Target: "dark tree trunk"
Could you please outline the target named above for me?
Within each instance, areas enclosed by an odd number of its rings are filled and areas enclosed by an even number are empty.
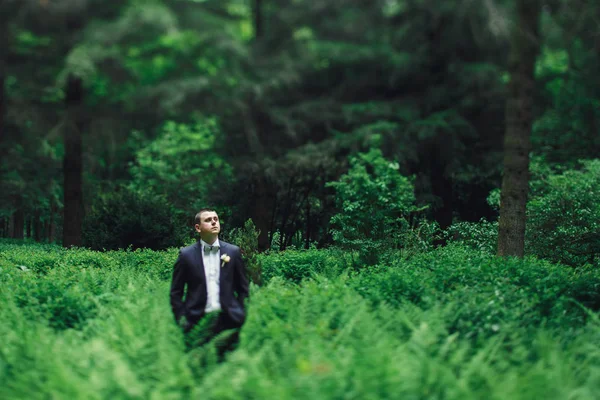
[[[272,243],[273,239],[273,236],[276,230],[276,225],[275,225],[277,213],[278,211],[278,204],[276,200],[276,198],[273,204],[272,203],[271,212],[271,220],[269,228],[268,243],[268,247],[270,247]]]
[[[42,240],[47,241],[49,241],[49,229],[50,223],[49,225],[49,220],[45,220],[43,224]]]
[[[0,59],[0,154],[4,154],[4,146],[3,146],[6,133],[5,130],[5,119],[6,105],[5,82],[5,74],[4,69],[3,60]]]
[[[262,0],[254,0],[253,5],[253,21],[254,25],[255,39],[260,39],[263,35],[264,32],[263,27],[263,17]]]
[[[305,208],[306,216],[306,222],[305,241],[305,249],[309,249],[310,245],[311,235],[311,212],[310,201],[309,199],[306,203],[306,210]]]
[[[533,114],[534,70],[537,55],[540,47],[539,38],[539,19],[541,4],[539,0],[518,0],[517,5],[517,17],[511,34],[509,68],[511,79],[508,87],[509,91],[506,107],[506,129],[504,141],[504,169],[501,193],[501,199],[498,242],[498,255],[523,257],[526,215],[526,205],[529,186],[529,154],[531,146],[530,138]]]
[[[81,246],[82,240],[83,202],[82,177],[82,159],[83,103],[83,84],[80,78],[70,75],[67,82],[65,103],[67,112],[66,125],[64,131],[64,139],[65,153],[63,161],[64,185],[64,208],[63,247]]]
[[[9,50],[11,47],[8,25],[8,18],[9,12],[8,7],[2,7],[2,5],[8,6],[8,4],[0,2],[0,16],[1,14],[0,23],[0,157],[3,157],[4,153],[4,148],[3,144],[7,134],[6,129],[6,122],[5,118],[8,101],[6,91],[6,74],[7,58]]]
[[[441,229],[445,229],[452,224],[453,216],[453,185],[451,180],[445,174],[446,165],[437,162],[435,158],[432,160],[431,179],[431,183],[432,193],[441,199],[441,205],[434,210],[433,214]]]
[[[54,243],[56,240],[56,227],[55,218],[57,210],[57,206],[52,202],[51,205],[50,216],[47,229],[46,236],[49,243]]]
[[[13,215],[13,226],[12,237],[16,239],[23,239],[24,237],[24,214],[22,209],[18,209]]]
[[[32,221],[31,217],[27,217],[26,220],[26,238],[31,238],[32,236]]]
[[[271,215],[269,205],[273,203],[267,192],[266,183],[263,177],[257,177],[255,182],[254,205],[252,211],[252,219],[257,229],[259,230],[258,245],[259,250],[263,251],[269,248],[270,243],[269,238],[269,228]]]
[[[272,231],[271,216],[270,206],[274,205],[275,201],[274,197],[269,193],[267,182],[264,176],[258,176],[255,181],[254,205],[252,211],[252,219],[260,233],[258,239],[258,247],[260,251],[266,250],[270,247]],[[254,108],[253,110],[254,99],[248,98],[246,101],[247,107],[242,111],[246,126],[245,132],[249,150],[254,156],[256,160],[261,160],[264,153],[264,149],[259,136],[254,116]],[[252,5],[252,13],[254,33],[254,40],[257,41],[263,36],[262,13],[263,15],[262,0],[253,0]],[[258,173],[262,174],[263,170]]]
[[[40,214],[40,211],[36,211],[33,218],[34,218],[33,226],[34,232],[34,238],[36,242],[40,242],[42,238],[42,226]]]
[[[269,248],[269,239],[270,205],[273,204],[273,197],[269,192],[267,182],[262,168],[258,168],[256,176],[253,179],[253,188],[254,186],[253,197],[254,203],[251,212],[251,217],[257,229],[260,231],[258,239],[258,246],[261,251]],[[246,105],[242,111],[242,116],[245,122],[245,134],[249,151],[260,166],[264,153],[264,148],[261,142],[256,125],[252,105],[254,100],[250,97],[246,99]]]
[[[288,183],[288,187],[287,194],[284,201],[284,206],[282,210],[282,215],[280,229],[280,242],[279,244],[280,250],[284,250],[287,246],[288,241],[287,237],[289,233],[289,231],[287,227],[290,216],[292,212],[294,197],[293,186],[294,188],[294,178],[295,177],[291,176]]]
[[[0,221],[0,233],[1,237],[5,237],[7,236],[6,227],[6,218],[1,218]]]

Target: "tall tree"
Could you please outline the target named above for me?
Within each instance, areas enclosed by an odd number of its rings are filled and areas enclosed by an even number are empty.
[[[82,165],[82,138],[83,122],[82,117],[83,95],[83,84],[81,78],[74,75],[69,75],[66,85],[66,93],[65,102],[67,114],[64,129],[64,139],[65,151],[63,163],[64,173],[64,212],[63,247],[81,246],[82,240],[83,200]]]
[[[3,141],[5,133],[4,119],[6,102],[5,99],[5,79],[4,60],[0,56],[0,148],[3,148]]]
[[[253,5],[253,13],[254,33],[255,39],[261,38],[263,34],[263,16],[262,7],[263,5],[262,0],[254,0]]]
[[[531,131],[533,119],[533,103],[535,82],[534,71],[537,55],[540,48],[539,25],[541,2],[537,0],[518,0],[516,6],[516,21],[512,28],[510,40],[509,71],[510,75],[509,90],[506,106],[506,128],[504,142],[504,168],[501,193],[498,245],[498,255],[523,257],[526,216],[526,206],[529,184],[529,154],[531,147]]]

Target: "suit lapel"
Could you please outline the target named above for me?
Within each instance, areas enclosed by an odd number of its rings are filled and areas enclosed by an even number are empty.
[[[204,265],[203,260],[203,249],[200,241],[198,240],[196,243],[196,248],[197,248],[195,253],[197,258],[196,263],[198,265],[203,277],[205,278],[206,277]]]
[[[227,254],[227,248],[228,244],[225,242],[220,241],[219,254],[219,265],[223,264],[222,263],[221,257],[225,254]]]
[[[225,266],[221,267],[222,264],[223,266],[223,260],[222,262],[221,258],[223,254],[227,254],[227,243],[220,241],[219,254],[219,282],[220,292],[224,291],[223,290],[222,288],[224,283],[224,278],[223,280]]]

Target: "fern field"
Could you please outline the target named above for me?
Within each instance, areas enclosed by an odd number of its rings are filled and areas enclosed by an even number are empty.
[[[252,286],[247,322],[242,329],[239,347],[218,363],[213,343],[187,350],[182,332],[173,322],[168,299],[170,273],[177,251],[120,251],[103,253],[86,250],[66,250],[53,246],[1,243],[0,252],[0,399],[473,399],[595,399],[600,391],[600,321],[596,312],[599,304],[600,273],[590,270],[577,270],[536,260],[500,260],[486,254],[454,246],[406,259],[389,257],[384,264],[366,269],[351,268],[349,259],[332,250],[293,251],[259,256],[269,278],[262,287]]]

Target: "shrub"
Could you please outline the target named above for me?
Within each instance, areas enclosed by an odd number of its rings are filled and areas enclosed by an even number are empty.
[[[242,228],[234,228],[229,235],[229,240],[234,244],[240,247],[245,264],[247,272],[251,281],[258,285],[262,285],[261,270],[262,270],[258,255],[258,238],[260,234],[260,230],[257,230],[252,220],[248,219]]]
[[[478,222],[457,222],[448,227],[444,233],[446,239],[450,242],[455,242],[460,243],[468,247],[491,254],[496,254],[497,249],[498,231],[498,221],[491,222],[483,218]]]
[[[543,184],[537,184],[539,193],[528,202],[527,244],[528,252],[547,259],[573,266],[578,266],[588,263],[596,266],[600,265],[598,258],[600,254],[600,182],[600,159],[582,162],[582,170],[568,170],[558,174],[551,174],[547,176]]]
[[[526,254],[532,255],[555,262],[577,267],[588,264],[598,267],[600,263],[600,204],[597,200],[600,196],[600,160],[581,161],[582,168],[578,170],[567,170],[558,167],[554,169],[538,158],[532,158],[532,178],[530,184],[530,198],[527,205],[527,217],[525,241]],[[472,248],[495,254],[497,246],[498,225],[497,221],[490,222],[483,219],[477,223],[467,222],[458,222],[449,227],[445,233],[447,239],[464,244]],[[499,207],[499,190],[493,190],[488,199],[492,206]]]
[[[122,187],[120,190],[100,196],[94,204],[91,211],[86,217],[84,222],[83,237],[84,246],[98,250],[115,250],[121,248],[148,248],[156,250],[180,245],[185,242],[186,232],[184,222],[180,216],[163,197],[147,193],[143,193]]]
[[[281,252],[262,253],[258,257],[258,261],[262,267],[262,279],[264,283],[268,282],[275,277],[279,277],[291,282],[298,283],[304,279],[313,277],[318,274],[325,276],[333,277],[337,276],[353,265],[352,254],[338,249],[310,249],[308,250],[288,250]]]
[[[596,310],[600,308],[600,271],[589,269],[573,270],[569,268],[533,258],[522,259],[502,258],[456,245],[451,245],[420,255],[404,261],[400,260],[394,265],[373,267],[356,276],[350,283],[356,290],[375,304],[385,303],[400,307],[408,303],[427,309],[445,305],[446,322],[451,329],[469,336],[489,336],[497,331],[520,325],[539,327],[545,321],[554,328],[580,327],[586,319],[586,314],[578,303]]]
[[[406,235],[411,230],[410,215],[418,210],[414,205],[415,200],[412,180],[400,174],[398,164],[385,159],[379,149],[373,149],[366,153],[361,153],[350,159],[350,170],[337,181],[328,183],[336,192],[336,201],[339,212],[331,218],[333,239],[336,244],[347,249],[358,251],[361,256],[361,263],[370,264],[377,262],[378,256],[388,250],[411,245],[405,239],[419,237]]]

